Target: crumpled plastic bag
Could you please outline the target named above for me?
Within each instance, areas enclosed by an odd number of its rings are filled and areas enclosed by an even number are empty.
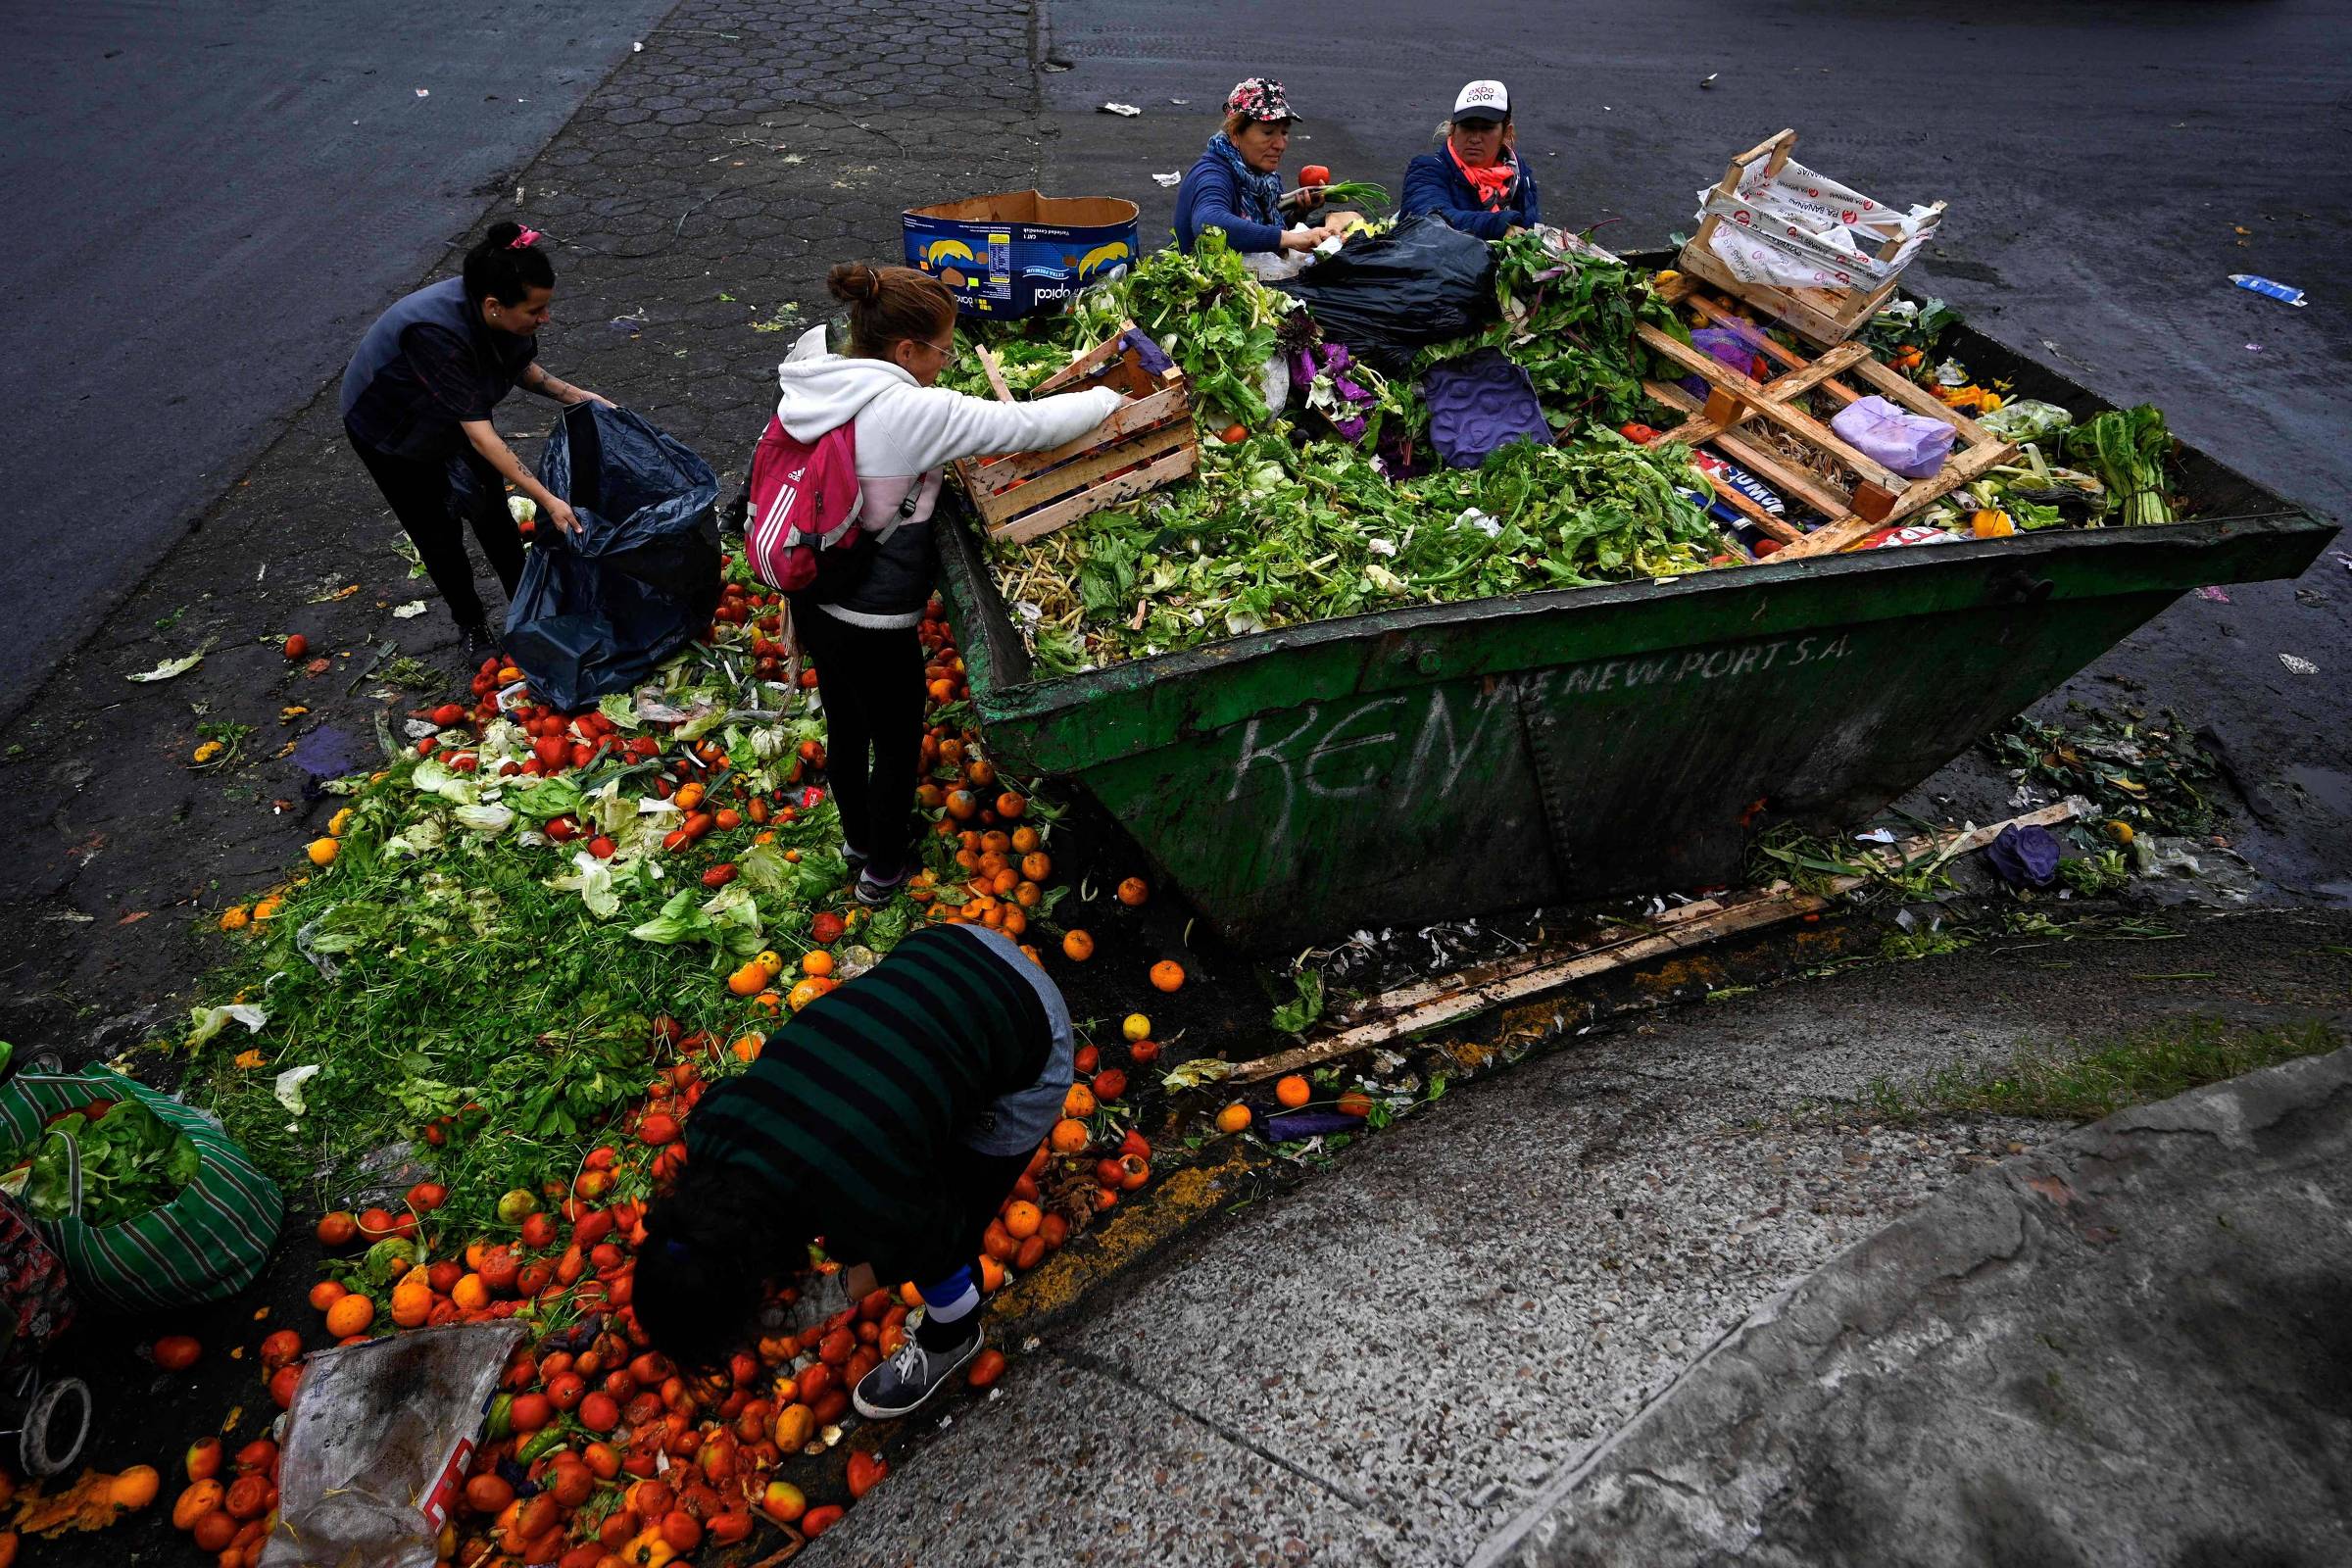
[[[1764,336],[1758,328],[1741,325],[1701,328],[1691,333],[1691,346],[1732,369],[1758,381],[1769,380],[1769,368],[1756,346]],[[1693,374],[1683,379],[1680,386],[1694,397],[1705,398],[1710,389],[1702,376]]]
[[[2047,888],[2056,878],[2062,855],[2057,839],[2040,825],[2012,825],[2005,827],[1984,854],[1987,862],[2003,882],[2014,888]]]
[[[281,1449],[278,1519],[261,1558],[262,1568],[431,1568],[438,1559],[436,1537],[458,1500],[493,1395],[512,1349],[527,1333],[523,1324],[505,1322],[448,1325],[316,1352],[308,1358],[292,1404]]]
[[[1909,414],[1886,399],[1875,395],[1861,398],[1838,414],[1831,421],[1834,432],[1850,446],[1903,478],[1922,479],[1936,475],[1948,457],[1957,433],[1952,425],[1934,417]]]
[[[1486,242],[1455,230],[1432,214],[1405,218],[1384,235],[1351,240],[1298,278],[1276,285],[1303,304],[1327,339],[1345,343],[1355,357],[1387,376],[1403,377],[1418,348],[1470,335],[1493,318],[1497,309],[1493,282],[1494,261]]]
[[[2039,400],[2016,399],[1991,412],[1979,416],[1978,421],[1984,429],[2004,440],[2021,443],[2037,440],[2071,428],[2076,420],[2065,408]]]
[[[542,483],[573,506],[580,528],[568,536],[549,525],[536,530],[508,616],[503,648],[535,691],[562,710],[575,710],[637,684],[710,623],[720,593],[720,555],[714,514],[718,486],[710,467],[689,448],[630,412],[582,402],[567,409],[540,457]]]

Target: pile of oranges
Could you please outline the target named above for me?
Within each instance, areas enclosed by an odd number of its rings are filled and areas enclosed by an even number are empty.
[[[844,900],[809,916],[804,953],[763,952],[725,975],[725,991],[754,1014],[746,1026],[691,1032],[667,1016],[655,1020],[646,1091],[569,1179],[501,1198],[495,1235],[460,1236],[440,1225],[449,1191],[430,1180],[409,1189],[400,1206],[328,1212],[317,1224],[328,1260],[310,1296],[318,1331],[277,1330],[262,1344],[261,1381],[278,1408],[293,1403],[308,1350],[455,1323],[519,1319],[534,1331],[509,1361],[480,1445],[449,1494],[438,1558],[467,1568],[662,1568],[771,1527],[817,1537],[887,1474],[887,1464],[843,1424],[855,1382],[902,1346],[919,1298],[911,1282],[874,1293],[816,1325],[746,1346],[720,1374],[692,1378],[655,1351],[634,1315],[633,1273],[646,1205],[684,1166],[683,1127],[711,1082],[757,1057],[765,1041],[758,1014],[797,1010],[843,982],[838,958],[871,916]],[[1056,902],[1050,811],[998,770],[954,707],[969,698],[963,663],[937,599],[920,624],[931,711],[915,803],[933,819],[908,895],[929,921],[979,923],[1022,942]],[[1122,1030],[1123,1064],[1082,1044],[1062,1113],[984,1233],[977,1264],[987,1293],[1045,1263],[1091,1221],[1151,1182],[1152,1145],[1135,1128],[1129,1083],[1159,1056],[1149,1019],[1137,1013]],[[528,699],[505,710],[531,738],[528,758],[492,763],[501,772],[551,775],[613,760],[660,763],[645,789],[684,813],[663,849],[713,890],[732,881],[737,834],[757,843],[817,805],[823,747],[809,740],[785,760],[784,788],[756,794],[732,784],[716,743],[621,732],[598,710],[562,713]],[[173,1520],[223,1568],[253,1568],[275,1510],[276,1448],[264,1439],[227,1457],[217,1441],[190,1450]],[[471,705],[450,704],[417,715],[439,727],[416,748],[460,772],[484,766],[467,737],[499,715],[521,672],[492,660],[473,675]],[[786,673],[777,597],[731,582],[714,617],[712,640],[773,681]],[[594,826],[559,816],[544,825],[557,856],[614,854]],[[469,1106],[421,1129],[426,1146],[489,1132]],[[976,1357],[965,1380],[985,1389],[1004,1372],[1003,1354]],[[1091,959],[1094,939],[1073,928],[1058,943],[1064,959]],[[1182,966],[1162,960],[1149,978],[1164,994],[1187,983]],[[1147,904],[1151,889],[1130,876],[1115,891],[1126,907]],[[805,1462],[848,1443],[848,1471]],[[329,866],[346,811],[311,858]],[[258,905],[237,925],[268,921]]]
[[[259,1376],[278,1408],[294,1402],[308,1349],[448,1324],[520,1318],[537,1332],[509,1358],[479,1446],[449,1496],[438,1559],[469,1568],[645,1568],[688,1564],[697,1550],[740,1543],[763,1525],[816,1537],[887,1474],[888,1463],[841,1431],[853,1386],[905,1343],[908,1313],[921,1302],[913,1282],[875,1292],[808,1330],[763,1338],[735,1353],[722,1373],[692,1378],[653,1349],[633,1312],[633,1270],[647,1202],[684,1166],[683,1124],[733,1053],[720,1040],[657,1019],[651,1049],[662,1067],[608,1142],[590,1150],[572,1182],[506,1194],[496,1207],[505,1235],[460,1239],[435,1228],[449,1190],[434,1181],[409,1188],[400,1207],[328,1212],[316,1227],[329,1257],[309,1300],[320,1317],[316,1339],[281,1328],[261,1343]],[[1152,1149],[1121,1103],[1129,1073],[1082,1046],[1061,1118],[986,1229],[977,1265],[987,1294],[1042,1264],[1097,1213],[1150,1181]],[[230,1456],[214,1438],[190,1448],[173,1522],[225,1568],[253,1568],[275,1515],[277,1446],[263,1438]],[[809,1460],[848,1440],[847,1475],[821,1486]],[[1158,1052],[1140,1014],[1126,1028],[1130,1062],[1147,1065]],[[1004,1356],[989,1350],[968,1368],[967,1383],[985,1389],[1004,1373]],[[781,1305],[799,1299],[798,1285],[779,1291]]]

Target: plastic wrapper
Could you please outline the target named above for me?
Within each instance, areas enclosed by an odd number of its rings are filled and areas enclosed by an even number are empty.
[[[710,623],[720,593],[720,555],[715,522],[716,477],[697,453],[630,412],[583,402],[567,409],[539,460],[540,480],[573,507],[580,525],[574,534],[539,527],[507,618],[504,648],[537,692],[563,710],[577,710],[605,694],[630,689]]]
[[[1957,433],[1953,426],[1933,417],[1908,414],[1887,400],[1874,395],[1858,399],[1832,418],[1832,427],[1841,440],[1904,478],[1919,479],[1935,476],[1948,457]]]
[[[2031,399],[2017,399],[1979,416],[1978,421],[1984,428],[2004,440],[2021,443],[2039,440],[2072,427],[2075,421],[2072,415],[2057,405]]]
[[[307,1360],[289,1414],[279,1473],[279,1518],[261,1559],[262,1568],[430,1568],[439,1559],[435,1537],[457,1502],[483,1425],[485,1408],[512,1351],[527,1332],[522,1324],[499,1322],[444,1326],[317,1352]]]
[[[1350,242],[1296,279],[1276,285],[1302,302],[1326,338],[1346,344],[1353,354],[1386,376],[1407,374],[1414,352],[1425,346],[1470,335],[1492,318],[1496,307],[1493,282],[1494,261],[1486,242],[1454,230],[1433,215],[1405,219],[1384,235]]]
[[[1449,467],[1476,467],[1498,447],[1517,439],[1548,445],[1554,437],[1527,372],[1496,349],[1484,348],[1431,368],[1423,377],[1422,389],[1430,411],[1430,440]]]

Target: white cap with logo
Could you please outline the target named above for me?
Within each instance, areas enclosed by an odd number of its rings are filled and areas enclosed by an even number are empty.
[[[1457,121],[1467,118],[1482,118],[1499,121],[1509,114],[1508,95],[1503,83],[1497,80],[1484,79],[1469,82],[1459,92],[1450,119]]]

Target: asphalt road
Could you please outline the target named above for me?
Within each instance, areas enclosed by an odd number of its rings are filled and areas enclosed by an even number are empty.
[[[0,719],[16,714],[41,680],[194,525],[323,382],[338,373],[365,324],[418,277],[673,0],[612,0],[587,9],[544,0],[430,0],[402,6],[205,0],[17,0],[0,10],[0,201],[14,231],[0,303],[0,551],[10,562],[9,592],[0,602]]]
[[[1505,80],[1547,220],[1584,228],[1619,251],[1666,246],[1732,155],[1789,125],[1808,165],[1889,202],[1948,201],[1938,243],[1907,275],[1914,290],[1946,297],[1985,330],[2118,403],[2156,402],[2178,435],[2285,497],[2338,518],[2352,513],[2352,398],[2341,368],[2352,356],[2352,307],[2342,283],[2341,237],[2352,224],[2352,170],[2316,152],[2352,139],[2352,66],[2341,6],[2321,0],[2221,5],[1936,3],[1895,7],[1833,0],[1764,6],[1675,0],[1632,8],[1499,0],[1459,16],[1392,3],[1293,0],[1276,10],[1225,0],[1173,9],[1144,0],[1050,0],[1048,97],[1050,195],[1120,194],[1140,202],[1146,245],[1165,243],[1174,195],[1149,176],[1186,170],[1216,126],[1222,95],[1244,74],[1277,75],[1302,119],[1285,172],[1311,161],[1395,190],[1465,79]],[[2224,726],[2236,762],[2274,793],[2277,826],[2250,829],[2273,875],[2335,903],[2352,900],[2352,551],[2339,541],[2300,581],[2230,588],[2228,602],[2187,597],[2066,688],[2066,696],[2114,703],[2117,677],[2139,683],[2137,699]],[[2230,286],[2234,271],[2264,274],[2311,291],[2301,310]],[[1105,100],[1141,107],[1140,119],[1102,113]],[[2293,673],[2281,654],[2317,664],[2318,674]]]

